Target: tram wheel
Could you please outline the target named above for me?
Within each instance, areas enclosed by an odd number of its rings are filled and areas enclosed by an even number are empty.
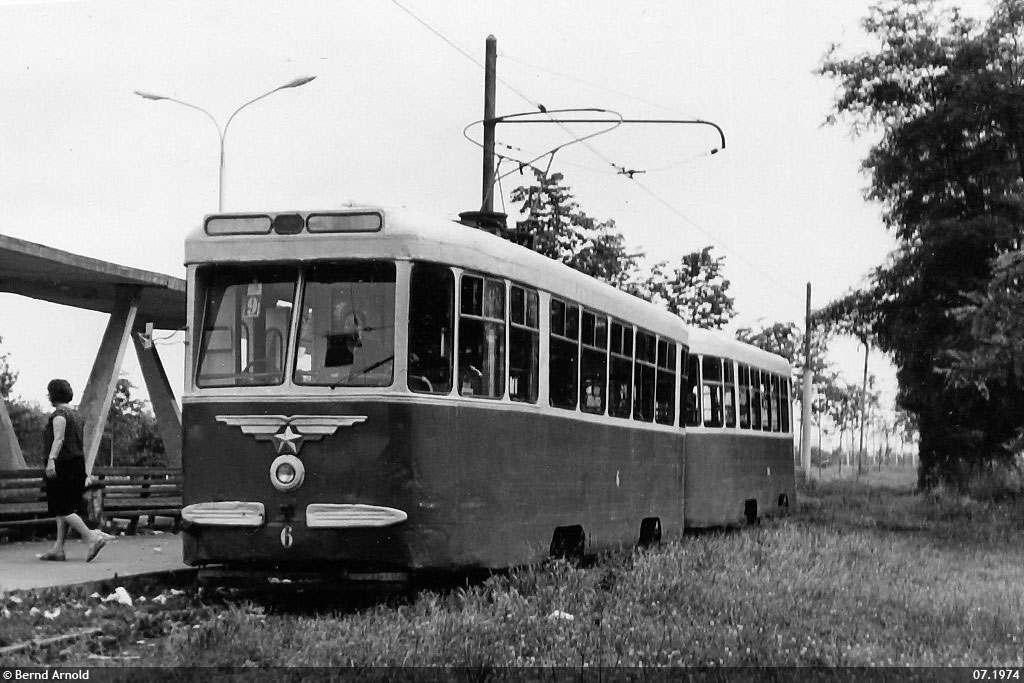
[[[582,525],[572,525],[574,526],[557,527],[554,531],[548,554],[553,558],[560,559],[578,560],[583,558],[585,547],[585,534]]]
[[[646,518],[641,521],[638,544],[641,548],[653,546],[661,542],[662,532],[660,519],[655,517]]]
[[[744,515],[749,524],[757,524],[759,519],[758,512],[757,499],[747,499],[744,503]]]
[[[787,494],[783,493],[784,494],[780,494],[779,499],[778,506],[779,504],[780,513],[784,516],[788,515],[790,510],[790,504],[789,499]]]

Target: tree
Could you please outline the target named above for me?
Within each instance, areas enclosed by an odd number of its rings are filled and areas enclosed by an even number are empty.
[[[838,373],[830,371],[823,374],[820,379],[815,379],[816,392],[812,405],[812,414],[818,426],[818,450],[820,456],[821,450],[823,433],[828,435],[832,432],[825,427],[826,421],[831,421],[835,428],[839,428],[840,424],[832,419],[833,403],[842,393],[840,386],[840,379]]]
[[[900,460],[901,464],[907,446],[913,443],[917,434],[917,424],[915,415],[897,406],[893,422],[893,427],[894,433],[900,437]]]
[[[767,326],[738,328],[735,335],[738,340],[752,345],[785,358],[794,369],[793,381],[791,385],[791,397],[802,407],[803,395],[802,391],[806,362],[804,346],[804,334],[794,322],[772,324]],[[827,359],[827,347],[830,329],[819,325],[811,330],[811,353],[812,385],[820,388],[831,377],[828,373],[830,365]],[[812,415],[818,409],[812,400]]]
[[[882,348],[891,354],[898,369],[900,405],[917,415],[920,435],[918,486],[924,488],[943,481],[960,485],[985,462],[1013,457],[1007,442],[1024,423],[1024,397],[1016,385],[988,385],[987,395],[974,383],[949,381],[956,360],[970,357],[988,340],[974,336],[972,326],[955,314],[987,294],[993,277],[993,257],[1019,249],[1024,215],[1021,192],[1024,179],[1024,57],[1020,48],[1024,0],[999,0],[989,21],[978,23],[932,1],[920,0],[905,3],[889,2],[871,9],[862,26],[880,43],[875,51],[841,59],[835,46],[824,59],[820,72],[841,82],[834,113],[850,120],[854,132],[879,127],[883,135],[863,163],[872,178],[867,197],[884,203],[884,219],[899,241],[896,251],[872,273],[869,285],[850,298]]]
[[[991,396],[990,387],[1012,391],[1024,386],[1024,251],[1018,249],[1002,254],[994,260],[994,275],[984,294],[968,293],[969,303],[954,312],[960,323],[970,326],[970,334],[978,343],[965,352],[952,351],[953,361],[950,371],[951,380],[958,386],[974,386],[986,397]]]
[[[642,253],[628,253],[623,235],[617,230],[614,220],[599,222],[581,210],[561,173],[547,174],[532,168],[536,181],[531,185],[517,187],[511,194],[512,201],[523,203],[521,211],[522,219],[516,222],[516,232],[528,237],[527,242],[533,250],[604,282],[635,295],[642,296],[647,292],[640,274],[639,260],[643,257]]]
[[[692,325],[710,329],[720,329],[735,315],[734,300],[728,293],[730,282],[723,276],[724,258],[711,256],[711,247],[683,256],[675,267],[670,270],[668,262],[658,262],[645,276],[639,266],[644,253],[629,251],[613,220],[599,222],[581,210],[561,173],[546,174],[533,168],[535,183],[518,187],[510,194],[513,202],[522,202],[521,219],[516,222],[517,241],[522,241],[538,252],[639,298],[662,305]]]
[[[109,462],[114,465],[155,465],[162,464],[164,450],[162,441],[157,432],[155,417],[151,414],[145,401],[132,397],[132,390],[136,388],[128,379],[122,377],[117,380],[100,448],[100,460],[104,459],[104,453],[110,458]]]
[[[842,456],[843,438],[846,431],[854,428],[859,405],[859,397],[856,389],[836,382],[827,384],[824,388],[826,415],[839,431],[839,449],[840,453],[839,472],[842,473]]]
[[[660,303],[691,325],[706,329],[722,329],[735,315],[734,298],[728,295],[730,281],[724,277],[724,257],[715,257],[710,254],[713,247],[708,246],[699,251],[684,255],[671,273],[666,273],[667,263],[656,264],[649,283],[654,301]]]
[[[27,466],[44,466],[47,455],[44,451],[44,432],[49,415],[37,404],[21,400],[7,400],[6,405],[16,437],[21,447]]]
[[[9,354],[5,352],[0,353],[0,399],[8,399],[12,389],[17,380],[19,373],[11,368],[8,358]],[[3,340],[0,336],[0,345]]]

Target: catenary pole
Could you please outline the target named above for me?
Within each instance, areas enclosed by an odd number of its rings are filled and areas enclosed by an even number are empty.
[[[495,162],[495,136],[496,60],[497,51],[495,35],[489,35],[486,40],[484,106],[483,137],[483,156],[482,195],[481,212],[492,212],[494,204]]]
[[[806,306],[804,352],[805,357],[803,377],[802,397],[801,436],[801,462],[804,472],[805,479],[809,479],[811,474],[811,405],[812,399],[813,369],[811,361],[811,335],[812,331],[811,308],[811,283],[808,281],[806,289]]]

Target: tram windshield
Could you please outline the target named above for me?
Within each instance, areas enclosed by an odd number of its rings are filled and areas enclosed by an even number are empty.
[[[198,385],[205,387],[275,385],[283,383],[286,353],[297,275],[295,267],[231,267],[201,274],[207,287],[197,380]]]
[[[321,263],[311,266],[307,271],[296,353],[294,383],[302,385],[359,386],[388,386],[392,383],[394,366],[395,270],[394,263],[375,261]]]

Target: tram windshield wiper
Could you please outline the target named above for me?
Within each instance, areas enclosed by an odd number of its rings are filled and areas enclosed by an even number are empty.
[[[348,381],[360,376],[364,375],[390,362],[394,362],[394,356],[392,355],[384,359],[374,363],[360,370],[349,373],[347,377],[344,378],[345,381],[340,381],[327,385],[333,390],[340,386],[344,386],[348,384]]]

